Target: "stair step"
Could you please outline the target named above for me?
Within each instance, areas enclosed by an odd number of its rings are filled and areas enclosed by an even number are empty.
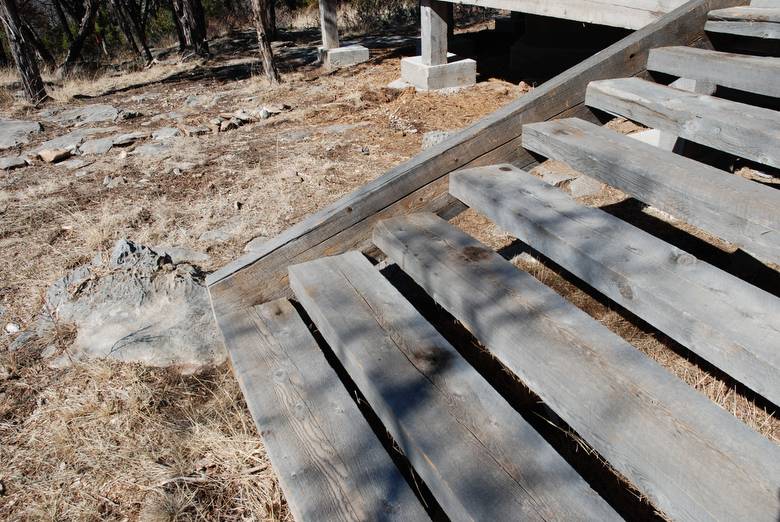
[[[290,509],[296,520],[426,520],[428,516],[322,353],[298,314],[287,300],[279,300],[228,315],[220,314],[220,306],[215,303],[215,309],[235,373],[280,482]]]
[[[776,489],[780,481],[780,447],[756,433],[550,289],[474,239],[433,214],[416,214],[381,221],[374,230],[374,242],[394,261],[448,311],[461,321],[507,369],[513,372],[585,440],[671,519],[690,520],[757,520],[774,521],[780,507]]]
[[[780,168],[780,112],[714,97],[676,89],[637,78],[622,78],[590,82],[587,89],[586,104],[617,116],[622,116],[653,128],[669,132],[688,140],[771,166]]]
[[[650,49],[647,65],[647,69],[694,80],[709,81],[722,86],[768,96],[780,97],[780,58],[734,54],[690,47],[675,46]]]
[[[496,520],[523,519],[618,519],[612,510],[505,400],[501,397],[373,266],[361,253],[353,252],[291,266],[289,276],[292,289],[351,377],[451,519]]]
[[[744,6],[733,7],[713,10],[708,13],[708,20],[725,21],[765,22],[776,23],[780,23],[780,7],[766,7]]]
[[[727,241],[760,258],[776,263],[780,261],[780,191],[750,181],[709,166],[641,142],[603,127],[577,119],[560,119],[523,126],[523,147],[541,155],[564,162],[576,170],[610,185],[646,203],[671,214]]]
[[[780,405],[780,335],[780,299],[694,257],[604,211],[581,205],[564,192],[521,170],[507,165],[462,170],[450,175],[450,193],[591,286],[774,403]]]
[[[780,8],[780,0],[751,0],[750,7],[759,8]]]

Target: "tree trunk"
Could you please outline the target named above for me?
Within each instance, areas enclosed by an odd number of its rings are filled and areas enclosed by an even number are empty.
[[[15,0],[0,0],[0,17],[4,26],[11,51],[18,69],[26,96],[31,103],[37,105],[49,99],[36,62],[22,30],[22,24],[16,8]]]
[[[60,0],[53,0],[53,4],[58,18],[65,34],[70,44],[72,44],[74,40],[74,35],[73,35],[67,18],[61,4]]]
[[[54,70],[56,67],[56,62],[53,55],[38,37],[33,28],[26,22],[22,22],[21,29],[28,43],[32,45],[39,57],[46,65],[50,70]]]
[[[66,57],[61,68],[61,73],[63,76],[69,72],[75,62],[80,56],[85,42],[87,38],[92,32],[94,28],[95,19],[99,5],[99,0],[87,0],[86,4],[85,14],[81,21],[78,32],[71,45],[68,50]]]
[[[188,47],[192,48],[196,54],[206,58],[209,54],[207,39],[205,17],[202,5],[200,0],[173,0],[175,11],[179,18],[181,28]]]
[[[266,76],[272,84],[277,84],[282,80],[275,64],[270,41],[267,30],[268,26],[267,14],[268,12],[265,3],[270,0],[251,0],[258,39],[258,44]]]
[[[9,65],[9,60],[4,48],[2,40],[0,40],[0,67],[5,67]]]
[[[147,64],[152,62],[153,58],[146,42],[145,36],[141,31],[137,19],[133,16],[131,8],[126,4],[126,0],[109,0],[118,23],[130,45],[137,54],[146,60]]]
[[[179,51],[181,52],[185,50],[188,45],[188,42],[186,38],[181,24],[179,11],[176,10],[178,6],[176,0],[169,0],[169,6],[179,42]]]
[[[269,40],[274,41],[278,39],[278,33],[276,24],[275,1],[273,0],[265,0],[266,8],[267,24],[267,29]]]

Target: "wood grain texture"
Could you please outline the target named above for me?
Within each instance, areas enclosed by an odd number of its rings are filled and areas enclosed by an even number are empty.
[[[291,304],[285,300],[278,300],[238,313],[221,314],[219,303],[213,303],[230,356],[233,368],[295,519],[301,521],[429,520],[427,514],[359,411]]]
[[[780,169],[780,112],[723,99],[679,90],[637,78],[621,78],[593,82],[587,87],[586,104],[617,116],[622,116],[653,128],[673,133],[679,137]]]
[[[447,0],[459,4],[474,5],[485,8],[499,9],[597,24],[632,29],[639,29],[655,21],[660,17],[685,3],[685,0]]]
[[[641,142],[603,127],[575,119],[565,119],[528,125],[524,126],[523,141],[524,147],[550,158],[565,162],[576,170],[610,185],[646,203],[656,207],[721,238],[764,260],[776,263],[780,261],[780,191],[768,187]]]
[[[464,324],[508,369],[516,374],[533,391],[671,519],[696,521],[743,520],[775,522],[780,506],[778,495],[780,484],[780,448],[683,383],[666,370],[527,273],[521,271],[493,251],[441,219],[428,213],[385,220],[375,228],[374,242],[439,303]]]
[[[515,410],[506,402],[360,253],[355,251],[290,267],[290,281],[294,292],[367,400],[447,514],[453,520],[613,520],[619,518]]]
[[[780,7],[773,8],[769,7],[738,6],[738,7],[725,8],[710,11],[708,15],[708,20],[727,21],[764,22],[780,23]]]
[[[706,32],[711,32],[729,34],[769,40],[774,39],[780,39],[780,23],[756,22],[741,22],[719,21],[707,21],[704,27]]]
[[[261,250],[243,256],[207,277],[210,290],[236,303],[239,308],[287,295],[286,267],[290,264],[346,250],[370,243],[371,229],[378,213],[385,216],[407,213],[419,194],[426,194],[428,198],[441,204],[416,205],[417,209],[439,213],[453,210],[453,204],[446,192],[446,182],[436,184],[443,193],[430,190],[431,185],[442,180],[448,173],[463,167],[503,162],[526,166],[533,164],[535,159],[519,147],[522,123],[571,116],[585,118],[594,117],[583,104],[587,84],[592,80],[643,74],[649,50],[660,45],[691,44],[708,45],[701,30],[709,9],[738,5],[740,0],[698,0],[688,3],[668,15],[611,46],[438,145],[424,151],[380,177],[302,221],[265,244]]]
[[[711,81],[722,86],[769,96],[780,97],[780,58],[735,54],[688,47],[675,46],[654,49],[650,52],[647,64],[647,69],[673,75],[698,80]]]
[[[322,47],[325,49],[334,49],[340,47],[339,39],[337,15],[338,8],[338,4],[337,0],[319,0],[320,25],[322,40]]]
[[[780,405],[780,322],[780,299],[706,263],[683,251],[601,210],[580,205],[566,193],[519,169],[506,165],[463,170],[450,176],[450,193],[611,299],[774,403]]]

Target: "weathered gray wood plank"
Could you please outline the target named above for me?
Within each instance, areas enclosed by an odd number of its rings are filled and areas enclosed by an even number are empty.
[[[614,115],[623,116],[649,127],[671,132],[685,139],[774,167],[780,167],[780,112],[723,99],[679,90],[637,78],[623,78],[592,82],[587,88],[586,103],[590,106],[603,110]]]
[[[722,86],[769,96],[780,97],[780,58],[758,56],[742,55],[688,47],[677,46],[652,49],[648,56],[647,69],[673,75],[698,80],[711,81]]]
[[[344,251],[370,243],[371,228],[380,212],[384,217],[408,212],[410,207],[439,213],[453,210],[453,202],[446,192],[446,174],[470,164],[475,165],[509,161],[525,167],[535,160],[517,145],[522,123],[564,116],[593,117],[582,103],[588,82],[597,79],[644,74],[648,50],[659,45],[689,44],[708,45],[701,30],[708,11],[714,8],[738,5],[741,0],[697,0],[687,3],[668,15],[622,40],[442,143],[425,151],[324,209],[298,223],[264,245],[263,249],[244,256],[210,275],[207,280],[212,294],[219,293],[223,300],[231,299],[238,307],[260,303],[288,293],[286,267],[290,264]]]
[[[232,366],[281,484],[292,513],[297,521],[345,520],[429,520],[428,516],[330,366],[301,319],[288,300],[278,300],[237,313],[221,314],[219,303],[213,304],[231,358]]]
[[[771,7],[739,6],[735,7],[712,10],[708,14],[708,20],[725,21],[767,22],[780,23],[780,7]]]
[[[564,192],[521,170],[508,165],[469,169],[454,173],[450,178],[450,193],[489,218],[504,229],[627,309],[774,403],[780,404],[780,299],[706,263],[683,251],[601,210],[580,205]]]
[[[761,8],[765,7],[774,8],[780,8],[780,0],[751,0],[750,5],[752,7],[757,7]]]
[[[290,283],[296,295],[365,397],[450,518],[454,520],[529,520],[616,519],[617,515],[509,405],[360,253],[355,251],[290,267]]]
[[[780,39],[780,23],[758,22],[709,21],[708,21],[704,25],[705,31],[757,38],[770,40],[773,39]]]
[[[567,423],[668,516],[678,521],[741,520],[776,522],[780,501],[777,494],[780,483],[780,448],[734,418],[540,282],[440,218],[429,214],[417,214],[383,221],[375,228],[374,242],[437,301],[464,324],[505,365],[546,402]]]
[[[568,163],[571,167],[623,191],[648,204],[652,205],[719,237],[762,259],[777,263],[780,259],[780,191],[759,184],[644,143],[600,126],[577,119],[566,119],[528,125],[524,126],[523,141],[524,147],[550,158]]]

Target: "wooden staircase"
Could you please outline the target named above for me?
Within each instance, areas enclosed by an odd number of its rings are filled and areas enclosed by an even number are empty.
[[[378,190],[369,186],[315,217],[308,232],[273,240],[264,254],[283,266],[298,307],[269,291],[264,279],[281,280],[278,270],[262,258],[240,261],[211,280],[212,304],[236,373],[296,520],[424,520],[431,516],[462,520],[605,520],[635,517],[607,500],[496,388],[493,375],[464,357],[357,248],[394,263],[477,339],[487,355],[524,386],[615,471],[667,519],[776,521],[780,513],[780,448],[693,389],[544,284],[430,210],[417,191],[412,201],[367,212],[354,203],[376,201]],[[741,38],[777,38],[777,9],[770,0],[754,1],[752,6],[710,10],[720,2],[692,1],[575,72],[593,79],[582,84],[571,76],[554,84],[585,104],[525,122],[507,142],[518,150],[510,156],[493,152],[478,163],[430,182],[426,194],[444,219],[468,205],[611,302],[651,325],[746,387],[769,404],[780,405],[780,299],[600,209],[586,206],[522,169],[541,157],[554,159],[738,247],[769,266],[780,266],[780,191],[599,125],[605,114],[621,116],[675,137],[773,169],[780,169],[780,111],[719,96],[715,86],[771,98],[780,98],[780,56],[753,56],[682,45],[664,31],[697,21],[709,31],[728,32]],[[639,41],[647,45],[646,70],[688,80],[667,85],[652,82],[648,73],[613,79],[601,63],[636,55]],[[495,127],[478,124],[439,154],[475,145],[479,132],[496,134]],[[313,238],[324,226],[333,229],[323,248]],[[390,177],[376,185],[389,192],[399,185]],[[248,269],[257,282],[257,301],[252,295]],[[355,212],[363,212],[355,225],[343,225]],[[291,243],[299,254],[283,256]]]

